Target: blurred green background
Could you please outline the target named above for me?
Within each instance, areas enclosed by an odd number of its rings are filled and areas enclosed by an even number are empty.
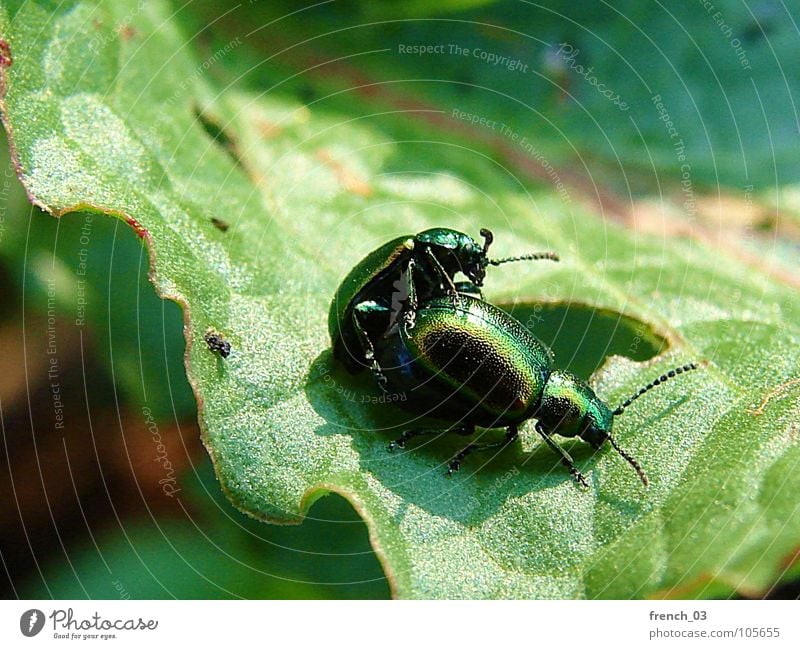
[[[448,1],[439,3],[334,1],[318,5],[289,2],[226,3],[196,0],[174,7],[199,61],[236,41],[236,48],[203,71],[212,81],[289,96],[316,109],[348,114],[354,95],[381,110],[417,110],[433,137],[482,149],[500,163],[521,170],[522,184],[553,185],[553,175],[518,149],[497,143],[516,133],[529,138],[565,184],[595,198],[598,214],[638,227],[653,227],[642,215],[650,201],[665,206],[676,231],[689,226],[726,232],[726,243],[793,273],[800,248],[800,162],[796,97],[799,11],[775,2],[718,1],[710,12],[700,3],[617,2],[613,3]],[[178,305],[157,299],[147,279],[148,257],[135,233],[120,221],[79,213],[55,220],[29,205],[13,171],[3,139],[0,208],[0,404],[3,444],[0,450],[0,588],[4,597],[181,598],[383,598],[391,594],[365,527],[351,505],[335,494],[318,500],[303,526],[267,526],[238,513],[222,496],[197,431],[195,401],[184,376],[182,316]],[[585,377],[610,353],[622,353],[636,339],[636,359],[655,355],[662,342],[630,324],[574,309],[529,307],[515,312],[520,319],[541,318],[537,334],[551,341],[560,360]],[[47,347],[56,326],[60,352],[57,373],[66,415],[63,429],[53,425]],[[463,122],[464,129],[441,127],[441,116],[455,111],[504,125],[488,128]],[[76,323],[75,293],[85,296],[85,322]],[[47,277],[56,276],[62,303],[48,297]],[[181,500],[167,496],[158,482],[169,475]],[[398,116],[391,136],[403,140],[409,126]],[[443,146],[428,163],[448,169]],[[686,164],[691,167],[691,194],[681,182]],[[775,597],[797,596],[791,585],[773,591]],[[421,54],[402,53],[407,52],[431,44],[439,50]],[[658,105],[662,103],[676,129],[672,134]],[[85,249],[85,276],[75,265]],[[221,137],[207,124],[209,137]]]

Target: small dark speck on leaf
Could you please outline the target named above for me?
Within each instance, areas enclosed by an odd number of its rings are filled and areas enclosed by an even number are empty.
[[[0,39],[0,67],[8,68],[13,64],[13,60],[10,47],[7,41]]]
[[[221,219],[214,217],[211,220],[213,225],[222,232],[226,232],[230,227],[228,223]]]
[[[223,336],[217,332],[210,330],[204,335],[204,339],[210,351],[217,353],[223,358],[227,358],[230,354],[231,350],[231,346],[229,342],[225,340]]]
[[[241,164],[235,143],[230,134],[224,129],[217,125],[211,117],[203,113],[199,108],[195,107],[195,115],[198,121],[208,136],[220,146],[236,165]]]

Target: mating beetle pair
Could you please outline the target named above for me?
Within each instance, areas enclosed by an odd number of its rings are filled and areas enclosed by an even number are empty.
[[[335,356],[352,374],[369,366],[381,389],[407,393],[407,398],[397,404],[416,415],[436,418],[447,424],[440,429],[410,429],[388,446],[391,451],[416,436],[447,431],[471,436],[477,428],[506,428],[505,438],[497,443],[469,444],[449,462],[448,474],[452,474],[471,452],[507,446],[517,438],[520,423],[535,417],[535,428],[580,485],[589,486],[569,455],[551,436],[580,437],[598,450],[606,441],[633,467],[645,485],[649,484],[646,475],[636,461],[618,446],[611,434],[613,421],[633,400],[672,377],[699,367],[692,363],[674,369],[650,383],[612,412],[585,381],[566,371],[554,368],[552,352],[515,318],[480,298],[487,265],[527,259],[559,259],[554,253],[540,253],[491,261],[486,254],[493,239],[490,231],[482,229],[483,247],[466,234],[440,228],[393,240],[370,254],[347,276],[334,297],[329,316],[329,328]],[[456,283],[454,277],[460,270],[470,281]]]
[[[460,294],[479,296],[488,265],[497,265],[520,260],[545,259],[558,260],[558,256],[549,252],[492,260],[486,255],[494,237],[488,229],[480,230],[485,243],[480,244],[466,234],[444,228],[434,228],[415,235],[399,237],[388,242],[368,255],[352,269],[338,288],[331,305],[328,324],[335,357],[353,373],[362,369],[366,360],[381,385],[384,381],[374,362],[374,339],[393,327],[401,313],[411,319],[419,305],[432,298],[447,295],[455,302]],[[454,277],[460,271],[469,281],[455,283]]]

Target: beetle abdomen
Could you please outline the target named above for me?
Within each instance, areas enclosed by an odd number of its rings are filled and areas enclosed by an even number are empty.
[[[551,359],[542,343],[512,317],[490,304],[468,296],[461,296],[457,309],[449,298],[431,300],[419,308],[414,327],[401,328],[401,332],[381,346],[380,361],[392,389],[405,391],[407,399],[400,404],[418,413],[489,427],[504,426],[526,420],[537,404],[551,368]]]

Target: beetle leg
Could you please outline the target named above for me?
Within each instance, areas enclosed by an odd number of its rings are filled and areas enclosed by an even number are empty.
[[[515,426],[508,426],[505,437],[502,441],[492,443],[480,444],[473,443],[468,445],[463,449],[449,462],[448,466],[447,475],[450,476],[455,472],[459,470],[464,458],[476,451],[483,451],[495,448],[504,448],[518,438],[518,428]]]
[[[411,429],[403,432],[401,436],[387,445],[387,451],[392,452],[399,448],[404,448],[407,442],[415,437],[441,432],[437,430],[419,429]]]
[[[448,429],[444,430],[438,429],[412,429],[404,431],[401,436],[387,445],[387,450],[391,452],[399,448],[403,449],[408,441],[416,437],[430,434],[449,433],[456,433],[460,435],[470,435],[474,433],[474,426],[467,425],[462,427]]]
[[[446,272],[438,259],[433,252],[430,247],[426,247],[425,251],[427,256],[428,256],[434,269],[438,274],[443,285],[446,289],[453,302],[453,306],[456,310],[460,305],[460,296],[452,278]]]
[[[415,323],[418,306],[416,287],[413,277],[416,265],[415,261],[412,257],[408,263],[405,274],[406,288],[406,293],[407,297],[403,311],[403,319],[406,329],[413,329]]]
[[[375,358],[374,346],[363,326],[359,315],[363,313],[360,303],[353,308],[353,322],[355,330],[362,348],[363,355],[369,366],[375,380],[383,393],[387,393],[387,380],[380,366]]]
[[[580,472],[575,465],[573,460],[569,454],[547,434],[538,422],[535,427],[536,431],[540,434],[547,444],[554,452],[560,456],[562,464],[567,468],[574,479],[583,486],[588,488],[589,485],[586,479]]]

